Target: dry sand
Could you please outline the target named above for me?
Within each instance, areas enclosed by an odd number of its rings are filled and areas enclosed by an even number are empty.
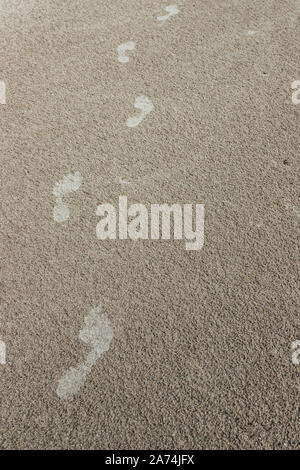
[[[292,104],[291,82],[300,79],[300,1],[291,0],[174,0],[180,12],[164,21],[157,20],[169,3],[158,0],[0,0],[0,79],[6,84],[6,104],[0,104],[1,154],[1,296],[0,337],[6,346],[6,364],[0,364],[0,447],[9,449],[299,449],[300,366],[291,362],[291,343],[299,338],[299,297],[299,106]],[[199,251],[185,251],[183,241],[99,241],[96,236],[96,207],[105,201],[116,205],[119,195],[126,195],[130,203],[205,203],[205,246]],[[54,187],[64,177],[78,172],[83,181],[75,192],[76,182],[67,182],[69,218],[63,222],[54,221]],[[126,119],[139,113],[133,106],[137,97],[146,95],[155,107],[137,128],[126,127]],[[135,42],[126,62],[118,62],[117,46],[130,41]],[[62,378],[77,379],[73,393],[59,393]],[[107,329],[101,340],[93,332]]]

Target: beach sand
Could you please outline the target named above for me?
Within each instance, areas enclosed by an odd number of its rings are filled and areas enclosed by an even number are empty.
[[[1,1],[0,78],[5,84],[6,104],[0,104],[1,154],[1,290],[0,337],[6,347],[6,364],[0,364],[0,448],[11,449],[299,449],[300,366],[292,362],[291,342],[300,339],[299,304],[299,147],[300,105],[293,104],[291,82],[300,79],[299,56],[300,1],[192,0],[176,1],[179,12],[163,21],[156,18],[168,14],[162,0]],[[184,240],[99,240],[96,235],[98,204],[109,203],[117,206],[119,195],[127,196],[129,203],[205,204],[205,241],[201,251],[186,251]],[[151,100],[153,108],[136,127],[128,127],[127,120],[139,114],[134,101],[142,95]],[[125,61],[118,61],[118,46],[128,42],[134,43]],[[58,393],[63,379],[78,381],[68,392]],[[55,203],[68,205],[56,216],[66,220],[54,221]],[[60,201],[56,200],[67,187],[69,192]],[[102,336],[102,350],[94,333]]]

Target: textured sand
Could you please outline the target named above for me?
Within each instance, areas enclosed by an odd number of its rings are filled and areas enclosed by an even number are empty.
[[[291,362],[291,342],[300,339],[299,310],[299,152],[300,106],[292,104],[291,82],[300,79],[300,2],[292,0],[175,0],[180,12],[165,21],[157,20],[169,3],[158,0],[0,0],[0,79],[6,83],[6,104],[0,104],[1,154],[1,289],[0,338],[6,343],[6,364],[0,364],[0,447],[6,449],[299,449],[300,366]],[[96,238],[97,205],[106,202],[117,204],[119,195],[126,195],[131,203],[205,203],[205,247],[199,251],[186,252],[183,241],[101,241]],[[78,336],[90,311],[102,305],[114,335],[110,345],[85,376],[84,386],[69,400],[56,394],[59,381],[67,371],[83,363],[91,349]],[[55,200],[52,188],[66,176],[79,172],[83,179],[80,188],[66,197],[71,216],[60,224],[53,219]],[[138,96],[147,96],[155,107],[137,128],[126,127],[126,120],[137,113],[133,105]],[[118,46],[131,40],[135,44],[126,63],[118,62]]]

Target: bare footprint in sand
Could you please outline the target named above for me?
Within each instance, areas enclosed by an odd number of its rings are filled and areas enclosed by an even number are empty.
[[[170,17],[175,15],[179,13],[180,10],[178,9],[177,5],[170,5],[166,7],[165,6],[165,10],[169,13],[166,15],[162,16],[158,16],[157,19],[159,21],[163,21],[163,22],[170,18]]]
[[[139,125],[142,121],[154,108],[153,104],[150,99],[145,96],[140,96],[136,98],[134,106],[136,109],[140,109],[141,111],[140,115],[135,117],[131,117],[127,119],[126,124],[129,127],[135,127]]]
[[[6,364],[6,347],[5,343],[1,340],[0,341],[0,364],[2,365]]]
[[[0,83],[0,104],[6,104],[6,86],[4,82],[4,81],[1,80]]]
[[[295,80],[291,85],[292,89],[293,89],[297,90],[292,94],[292,103],[296,105],[300,104],[300,80]]]
[[[111,341],[113,338],[113,330],[109,321],[105,313],[98,315],[101,311],[101,307],[97,307],[96,309],[92,309],[89,314],[85,317],[84,322],[85,324],[83,328],[79,333],[79,339],[90,346],[91,350],[84,362],[75,367],[69,369],[58,382],[57,394],[60,398],[67,399],[78,393],[84,384],[87,376],[91,371],[93,366],[100,356],[109,349]]]
[[[126,54],[126,51],[130,51],[134,50],[135,46],[135,44],[133,41],[129,41],[129,42],[119,45],[117,49],[118,53],[118,61],[121,63],[125,63],[129,62],[129,58]]]
[[[82,183],[82,177],[79,172],[75,172],[74,174],[70,174],[66,176],[60,181],[56,183],[53,189],[53,194],[56,198],[56,204],[53,210],[53,217],[56,222],[61,222],[65,221],[69,218],[70,212],[69,208],[63,201],[63,197],[72,192],[78,190]]]
[[[291,346],[294,351],[292,355],[292,361],[294,365],[299,365],[300,363],[300,340],[295,340],[292,344]]]

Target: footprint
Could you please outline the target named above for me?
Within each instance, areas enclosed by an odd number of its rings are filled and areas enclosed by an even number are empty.
[[[53,217],[56,222],[61,222],[65,221],[69,218],[70,212],[68,206],[64,203],[62,198],[66,195],[79,189],[82,183],[82,177],[79,172],[75,172],[74,174],[70,174],[66,176],[60,181],[56,183],[53,189],[53,194],[56,198],[56,204],[53,210]]]
[[[101,307],[97,307],[96,309],[92,309],[89,314],[85,317],[84,321],[85,325],[80,331],[78,336],[80,340],[90,346],[91,350],[84,362],[75,367],[70,368],[59,380],[57,390],[57,394],[60,398],[67,399],[77,394],[84,385],[87,375],[91,372],[92,368],[95,363],[103,353],[109,350],[110,344],[113,337],[113,330],[105,313],[98,315],[101,311]]]
[[[4,82],[5,81],[0,81],[0,104],[6,104],[6,86]]]
[[[293,342],[291,346],[292,350],[295,350],[292,355],[292,360],[293,364],[298,365],[300,364],[300,340],[297,340]]]
[[[129,42],[119,45],[117,49],[118,51],[118,61],[121,63],[126,63],[129,61],[129,57],[124,53],[128,50],[130,51],[134,50],[135,46],[135,44],[133,41],[129,41]]]
[[[154,108],[154,107],[150,99],[149,99],[145,96],[140,96],[136,98],[135,102],[134,107],[141,110],[141,114],[139,116],[135,117],[131,117],[127,119],[126,124],[129,127],[134,127],[138,126],[141,122]]]
[[[291,85],[292,89],[293,89],[297,90],[292,94],[292,103],[296,105],[299,104],[300,104],[300,80],[295,80]]]
[[[0,341],[0,364],[2,365],[6,364],[6,347],[5,343],[1,340]]]
[[[175,15],[179,13],[180,10],[178,9],[177,5],[170,5],[166,7],[165,6],[165,10],[169,13],[167,15],[163,16],[158,16],[157,19],[159,21],[165,21],[170,17]]]

